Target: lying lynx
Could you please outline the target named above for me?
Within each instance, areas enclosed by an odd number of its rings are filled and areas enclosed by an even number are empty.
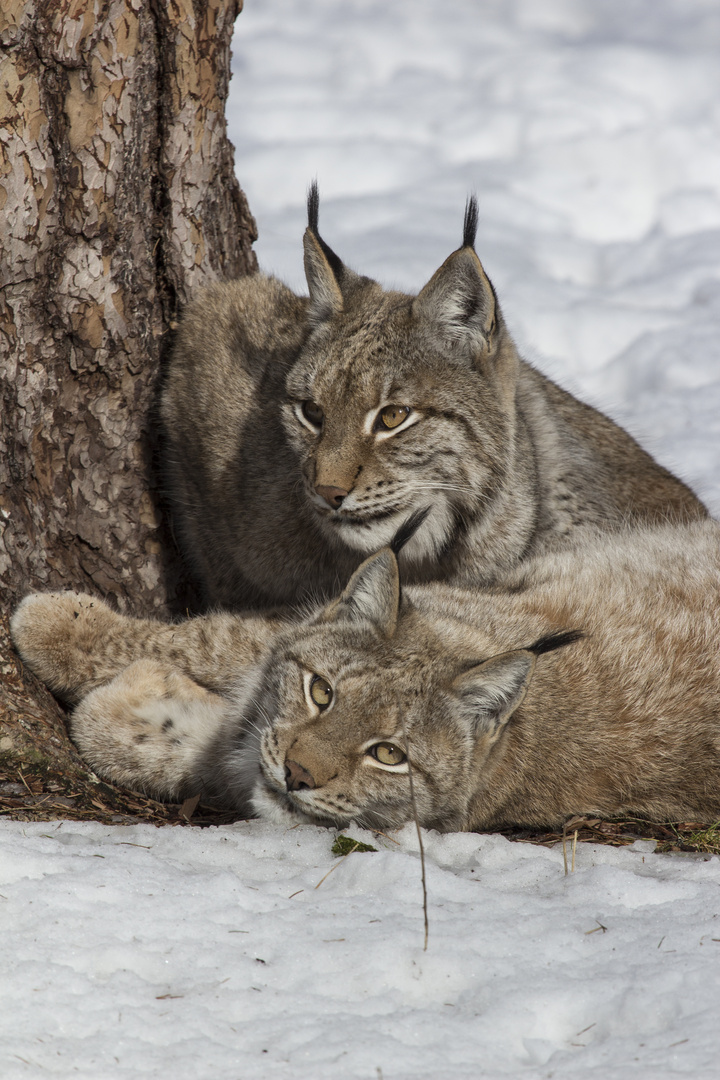
[[[168,479],[178,535],[212,605],[237,607],[277,605],[335,594],[365,556],[387,543],[411,512],[431,507],[426,522],[400,556],[403,579],[409,583],[437,580],[455,584],[492,583],[527,557],[574,542],[582,531],[701,518],[706,512],[694,495],[605,416],[576,400],[519,358],[490,283],[473,248],[478,214],[473,199],[466,210],[463,241],[416,297],[389,291],[348,269],[318,235],[318,190],[311,188],[304,247],[309,299],[296,295],[274,278],[260,275],[212,287],[185,311],[162,396]]]
[[[629,814],[659,820],[720,819],[720,529],[714,522],[617,534],[598,544],[534,559],[517,572],[509,588],[474,594],[439,584],[400,588],[396,557],[389,547],[363,562],[340,597],[297,623],[220,614],[171,625],[117,616],[101,601],[73,593],[29,596],[11,621],[14,639],[23,659],[57,693],[78,705],[70,721],[73,738],[96,772],[110,779],[170,800],[201,793],[204,802],[281,822],[347,823],[351,819],[373,828],[396,827],[410,818],[409,773],[411,766],[420,823],[439,830],[484,829],[510,824],[553,826],[576,814]]]

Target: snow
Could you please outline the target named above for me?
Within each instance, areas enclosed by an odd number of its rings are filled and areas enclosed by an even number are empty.
[[[388,1078],[567,1077],[717,1077],[717,1007],[720,991],[720,859],[654,856],[652,841],[638,841],[630,850],[579,844],[574,873],[564,874],[562,852],[509,841],[496,835],[425,835],[430,931],[428,949],[423,951],[422,897],[416,833],[410,826],[388,839],[352,829],[350,834],[380,849],[336,860],[331,854],[332,832],[310,826],[282,829],[258,821],[211,829],[134,827],[113,828],[90,823],[2,824],[0,887],[6,946],[0,1017],[5,1078],[39,1075],[196,1077]]]
[[[562,852],[483,835],[425,835],[430,934],[424,953],[420,866],[412,827],[388,838],[348,830],[379,850],[334,858],[331,831],[307,826],[287,830],[255,821],[211,829],[0,821],[0,899],[4,976],[0,984],[0,1061],[3,1078],[46,1076],[410,1080],[568,1077],[574,1080],[709,1080],[718,1076],[720,980],[720,858],[655,855],[650,840],[621,850],[581,843],[574,871],[565,875]],[[260,264],[303,290],[301,244],[307,183],[319,178],[322,235],[349,264],[389,284],[416,291],[459,242],[466,194],[477,191],[481,213],[477,247],[526,356],[563,384],[611,413],[720,512],[720,12],[717,0],[452,0],[389,4],[380,0],[248,0],[237,27],[229,120],[240,180],[258,220]]]

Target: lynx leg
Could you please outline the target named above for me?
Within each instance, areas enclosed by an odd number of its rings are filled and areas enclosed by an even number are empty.
[[[144,659],[134,662],[107,684],[92,691],[73,712],[70,721],[71,735],[82,755],[98,775],[124,786],[143,791],[159,799],[178,800],[191,794],[186,785],[196,763],[223,723],[227,706],[226,699],[205,689],[169,665],[155,660]]]
[[[27,596],[21,603],[11,619],[11,633],[16,649],[27,666],[58,696],[71,703],[77,702],[95,687],[109,681],[143,652],[134,643],[140,621],[117,614],[104,601],[86,594],[68,591],[57,593],[37,593]]]
[[[172,667],[208,688],[223,691],[232,687],[241,672],[257,663],[287,621],[276,617],[235,615],[230,613],[219,613],[193,618],[177,623],[123,616],[116,613],[102,600],[82,593],[66,592],[30,595],[23,600],[10,621],[13,642],[24,662],[51,690],[70,704],[76,704],[92,690],[108,682],[137,660],[150,657]]]

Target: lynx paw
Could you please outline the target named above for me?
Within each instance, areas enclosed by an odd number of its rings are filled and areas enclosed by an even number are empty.
[[[227,707],[225,699],[208,691],[169,665],[153,660],[137,660],[110,682],[89,694],[75,710],[70,720],[71,734],[82,755],[99,775],[122,785],[147,792],[160,799],[183,798],[188,780],[196,769],[199,759],[222,725]]]
[[[77,701],[95,685],[113,676],[116,670],[108,673],[106,659],[103,654],[108,632],[124,621],[122,616],[116,615],[103,601],[83,593],[69,591],[56,593],[34,593],[24,599],[12,617],[10,626],[13,642],[24,663],[58,696],[72,703]]]

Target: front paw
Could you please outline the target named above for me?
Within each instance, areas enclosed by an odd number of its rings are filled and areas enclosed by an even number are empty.
[[[114,782],[162,799],[180,799],[188,789],[189,778],[198,773],[200,764],[224,724],[228,706],[226,699],[205,689],[170,664],[152,659],[141,659],[132,663],[111,681],[87,695],[71,715],[70,725],[72,738],[83,756],[97,774]]]
[[[32,593],[23,600],[11,618],[10,627],[13,643],[24,663],[58,696],[71,703],[76,702],[98,682],[96,658],[102,651],[102,643],[107,630],[122,618],[114,613],[103,601],[84,593],[67,591],[54,593]]]

